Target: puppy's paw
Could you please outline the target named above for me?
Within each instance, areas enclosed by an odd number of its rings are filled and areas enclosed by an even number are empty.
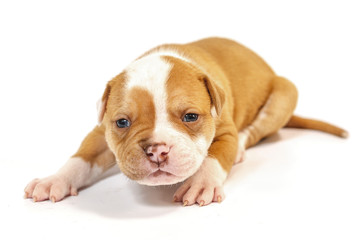
[[[183,202],[183,205],[186,206],[192,205],[196,203],[200,206],[204,206],[209,204],[212,202],[219,202],[223,201],[225,196],[223,190],[223,184],[227,175],[221,167],[216,159],[210,158],[206,158],[203,163],[198,172],[184,182],[182,186],[175,192],[174,197],[174,202]]]
[[[188,206],[192,205],[196,203],[200,206],[204,206],[209,204],[212,202],[221,202],[225,197],[222,186],[212,182],[211,181],[198,183],[196,178],[190,178],[178,189],[174,195],[174,201],[179,202],[183,202],[183,206]]]
[[[65,178],[57,175],[53,175],[43,179],[35,179],[28,184],[25,189],[25,193],[24,198],[32,198],[34,202],[44,201],[49,199],[53,202],[59,201],[69,195],[76,196],[77,194],[77,189],[73,187],[67,182]]]

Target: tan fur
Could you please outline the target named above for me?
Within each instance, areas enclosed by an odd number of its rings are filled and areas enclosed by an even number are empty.
[[[106,170],[110,168],[115,165],[115,158],[113,153],[109,149],[105,139],[104,132],[105,128],[102,124],[102,126],[98,126],[93,129],[84,140],[81,145],[78,151],[71,157],[80,157],[86,161],[90,162],[92,167],[95,163],[96,164]]]
[[[134,180],[141,179],[148,174],[142,167],[144,160],[144,148],[148,145],[147,141],[151,136],[152,131],[154,128],[155,111],[154,104],[150,95],[147,91],[139,88],[134,88],[124,96],[124,99],[119,103],[118,99],[109,99],[107,104],[109,115],[110,121],[103,121],[107,129],[108,129],[106,138],[108,139],[108,144],[111,150],[114,152],[118,159],[124,159],[124,161],[118,161],[121,171]],[[116,126],[115,121],[122,118],[132,119],[137,124],[132,124],[131,128],[120,129]],[[116,87],[111,90],[116,92],[117,88]],[[120,111],[122,114],[118,114]]]
[[[287,123],[285,127],[294,128],[298,128],[309,129],[318,130],[332,134],[343,138],[347,138],[349,133],[345,130],[331,124],[321,121],[312,119],[308,119],[297,116],[292,116],[288,123]]]
[[[212,134],[208,129],[214,128],[214,124],[213,119],[210,114],[211,105],[211,101],[203,78],[203,74],[189,64],[174,58],[166,57],[169,62],[173,64],[167,84],[167,90],[169,94],[168,99],[168,107],[167,112],[172,113],[170,116],[170,120],[174,127],[179,130],[184,132],[194,138],[198,137],[201,134],[205,133],[207,139],[211,140]],[[200,115],[199,120],[195,122],[183,123],[182,119],[186,113],[196,113]],[[181,88],[177,87],[181,85]]]

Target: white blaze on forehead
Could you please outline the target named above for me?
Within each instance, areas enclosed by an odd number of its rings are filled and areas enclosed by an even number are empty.
[[[159,56],[152,55],[148,55],[135,61],[131,64],[125,69],[128,81],[126,87],[128,91],[134,87],[140,87],[149,91],[152,95],[154,99],[155,106],[156,112],[156,118],[166,113],[166,101],[167,97],[166,88],[166,83],[169,77],[169,74],[172,68],[172,64],[169,63],[163,59]]]
[[[149,92],[153,97],[155,108],[155,129],[153,135],[153,141],[158,142],[167,142],[169,135],[177,135],[180,133],[173,128],[168,120],[167,107],[167,98],[166,83],[173,65],[165,60],[162,55],[155,53],[146,56],[135,61],[126,69],[127,81],[126,89],[129,90],[135,87],[140,87],[149,91]]]
[[[142,87],[152,92],[153,94],[160,91],[165,92],[165,84],[168,79],[170,71],[172,68],[172,64],[168,63],[165,59],[161,58],[161,56],[152,55],[148,55],[135,61],[128,66],[125,70],[127,77],[128,82],[127,83],[127,89],[130,89],[134,87]]]

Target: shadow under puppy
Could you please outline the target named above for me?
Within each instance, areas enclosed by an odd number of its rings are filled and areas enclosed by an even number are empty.
[[[297,91],[295,86],[285,78],[277,76],[263,60],[249,49],[231,40],[219,38],[210,38],[182,45],[176,44],[163,45],[153,49],[134,61],[120,74],[108,82],[99,106],[99,125],[94,128],[83,141],[79,149],[57,173],[47,178],[32,180],[25,189],[25,198],[32,198],[35,202],[49,199],[54,202],[59,201],[69,195],[77,195],[78,189],[89,185],[119,169],[129,178],[145,185],[167,185],[185,181],[174,194],[174,200],[189,206],[196,203],[202,206],[214,202],[220,202],[224,199],[223,184],[233,164],[243,161],[244,150],[258,143],[261,139],[274,133],[283,127],[295,127],[317,129],[343,137],[347,137],[347,132],[324,122],[301,118],[293,115],[297,100]]]

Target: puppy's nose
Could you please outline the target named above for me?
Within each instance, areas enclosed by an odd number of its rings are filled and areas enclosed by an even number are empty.
[[[168,155],[168,154],[170,151],[170,147],[165,144],[153,144],[148,146],[147,146],[145,150],[146,155],[149,157],[149,160],[159,165],[167,161]]]

